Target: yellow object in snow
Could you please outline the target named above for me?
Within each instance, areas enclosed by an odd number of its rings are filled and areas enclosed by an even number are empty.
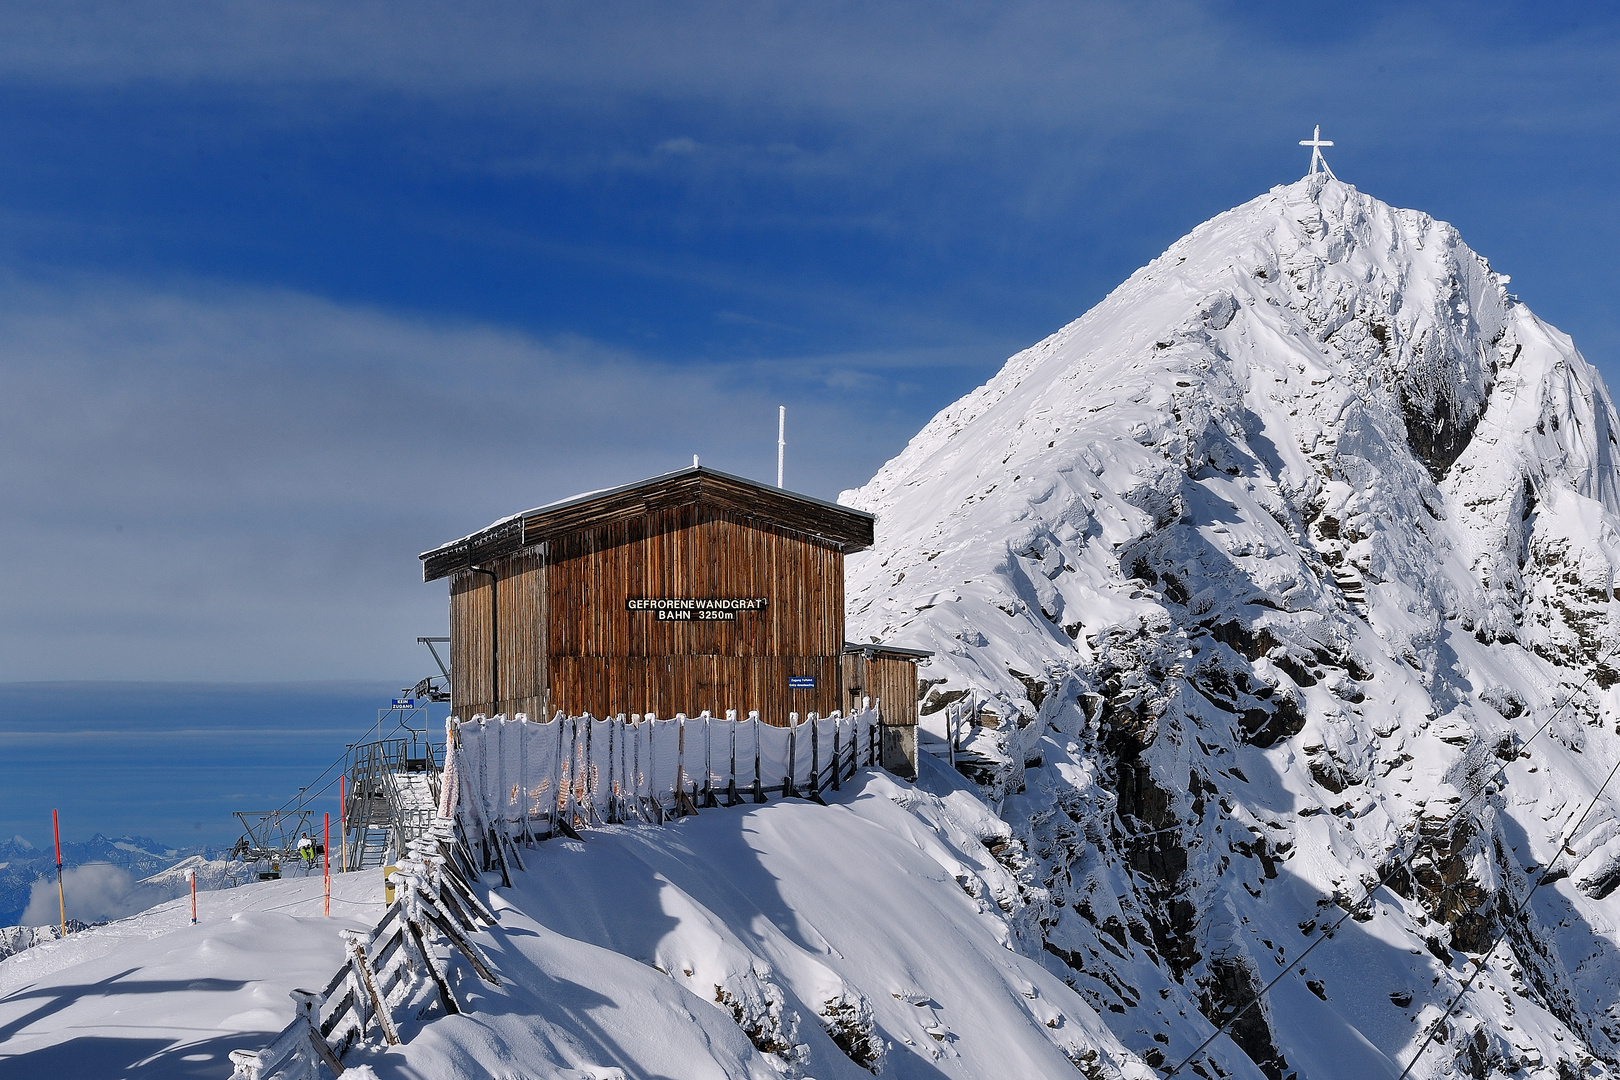
[[[389,865],[383,868],[384,877],[385,905],[393,905],[396,895],[396,887],[392,879],[393,875],[397,873],[397,866]]]

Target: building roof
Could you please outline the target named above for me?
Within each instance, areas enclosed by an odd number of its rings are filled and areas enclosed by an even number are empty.
[[[698,465],[624,486],[585,493],[499,520],[476,533],[420,554],[425,581],[431,581],[488,560],[566,534],[678,506],[707,504],[783,529],[811,536],[838,546],[845,553],[863,550],[873,543],[874,516],[870,514]]]
[[[895,659],[919,661],[928,659],[936,654],[930,651],[889,645],[878,643],[856,643],[845,641],[843,649],[845,654],[860,653],[868,659]]]

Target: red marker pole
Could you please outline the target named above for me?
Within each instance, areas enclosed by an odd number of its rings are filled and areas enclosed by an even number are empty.
[[[326,917],[330,917],[330,858],[329,854],[330,834],[330,813],[323,813],[323,865],[324,887],[325,892],[324,913]]]
[[[191,925],[197,925],[196,877],[196,873],[195,869],[189,869],[187,874],[190,887],[191,905]]]
[[[53,807],[53,833],[55,842],[56,860],[56,868],[58,877],[59,907],[61,919],[61,935],[64,939],[66,935],[65,914],[65,898],[62,879],[62,860],[61,856],[58,817],[58,811]]]

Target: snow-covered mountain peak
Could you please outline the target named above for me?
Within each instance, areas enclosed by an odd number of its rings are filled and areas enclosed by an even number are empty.
[[[1496,906],[1559,850],[1560,838],[1541,813],[1591,796],[1620,751],[1612,731],[1620,673],[1606,664],[1615,625],[1620,519],[1614,408],[1602,380],[1565,336],[1537,319],[1451,226],[1318,175],[1278,188],[1197,227],[1082,317],[1009,361],[994,378],[935,417],[899,456],[842,501],[877,514],[877,545],[850,561],[851,635],[931,649],[924,722],[943,730],[943,707],[969,693],[996,705],[974,725],[968,755],[1059,880],[1084,865],[1105,905],[1072,897],[1052,914],[1048,943],[1107,984],[1164,981],[1159,1002],[1118,1001],[1132,1025],[1149,1032],[1180,993],[1212,1016],[1285,961],[1325,903],[1353,899],[1392,853],[1439,827],[1471,862],[1411,888],[1388,917],[1422,954],[1388,995],[1440,1002],[1442,944],[1481,951],[1500,923]],[[1567,1037],[1614,1061],[1620,1037],[1572,1003],[1619,976],[1611,917],[1588,909],[1620,884],[1620,847],[1597,821],[1620,823],[1606,802],[1571,848],[1582,860],[1547,919],[1579,922],[1565,958],[1517,958],[1545,981],[1513,1002],[1548,1012],[1547,1046]],[[1336,1064],[1278,1031],[1270,1004],[1240,1043],[1265,1072],[1335,1075]],[[1514,759],[1506,787],[1487,808],[1447,824],[1449,802],[1480,791],[1482,770]],[[1341,1015],[1335,1023],[1376,1046],[1401,1045],[1415,1019],[1385,1033]],[[1089,830],[1101,855],[1041,832],[1060,819]],[[1554,721],[1521,764],[1514,754],[1550,715]],[[1131,933],[1115,947],[1096,934],[1111,919]],[[1375,1073],[1390,1064],[1380,1053],[1343,1058]],[[1266,884],[1288,862],[1289,896]],[[1501,1046],[1479,1052],[1499,1063],[1522,1059]]]
[[[879,513],[880,546],[859,562],[853,590],[859,622],[876,636],[950,651],[957,632],[936,617],[918,618],[930,598],[1053,545],[1070,548],[1089,533],[1121,549],[1170,515],[1200,517],[1182,480],[1242,489],[1240,502],[1275,520],[1251,522],[1254,544],[1294,546],[1316,520],[1331,532],[1346,522],[1342,547],[1365,540],[1367,570],[1374,584],[1408,574],[1435,613],[1484,624],[1490,635],[1516,640],[1525,612],[1510,588],[1517,574],[1498,555],[1524,545],[1526,531],[1509,520],[1567,492],[1609,516],[1620,510],[1611,406],[1600,379],[1565,337],[1532,316],[1450,226],[1420,213],[1394,208],[1319,175],[1279,187],[1198,227],[1078,320],[1012,359],[986,384],[942,412],[864,488],[843,494],[844,502]],[[1065,598],[1031,582],[1025,612],[1063,660],[1069,644],[1052,631],[1076,624],[1052,606]],[[1331,603],[1302,566],[1275,582],[1288,609]],[[1567,541],[1608,556],[1614,538],[1601,527]],[[938,557],[949,543],[967,545],[967,567]],[[1424,520],[1462,519],[1458,530],[1435,530]],[[973,677],[1004,685],[999,664]],[[897,558],[915,567],[879,573]]]

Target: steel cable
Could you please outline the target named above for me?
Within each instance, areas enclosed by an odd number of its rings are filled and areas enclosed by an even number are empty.
[[[1164,1075],[1166,1080],[1175,1076],[1190,1063],[1197,1058],[1218,1038],[1260,1002],[1282,979],[1293,971],[1319,945],[1330,938],[1346,919],[1369,902],[1379,889],[1383,888],[1399,874],[1407,870],[1420,852],[1415,842],[1410,852],[1404,857],[1371,887],[1366,889],[1365,894],[1356,903],[1345,906],[1343,913],[1314,940],[1301,954],[1288,964],[1243,1006],[1219,1024],[1214,1032],[1197,1047]],[[1516,749],[1522,754],[1579,695],[1593,679],[1597,671],[1620,651],[1620,640],[1589,670],[1585,678],[1548,716],[1530,737]],[[1448,831],[1467,808],[1501,778],[1512,761],[1504,761],[1490,778],[1479,783],[1473,794],[1467,796],[1442,824],[1442,828]],[[1545,873],[1537,882],[1535,888],[1545,879]],[[1403,1080],[1408,1072],[1403,1072],[1398,1080]],[[1607,779],[1598,794],[1609,784]],[[1610,780],[1616,774],[1611,771]],[[1586,813],[1590,813],[1590,805]],[[1586,814],[1580,819],[1584,821]],[[1409,1063],[1407,1071],[1412,1067]]]

